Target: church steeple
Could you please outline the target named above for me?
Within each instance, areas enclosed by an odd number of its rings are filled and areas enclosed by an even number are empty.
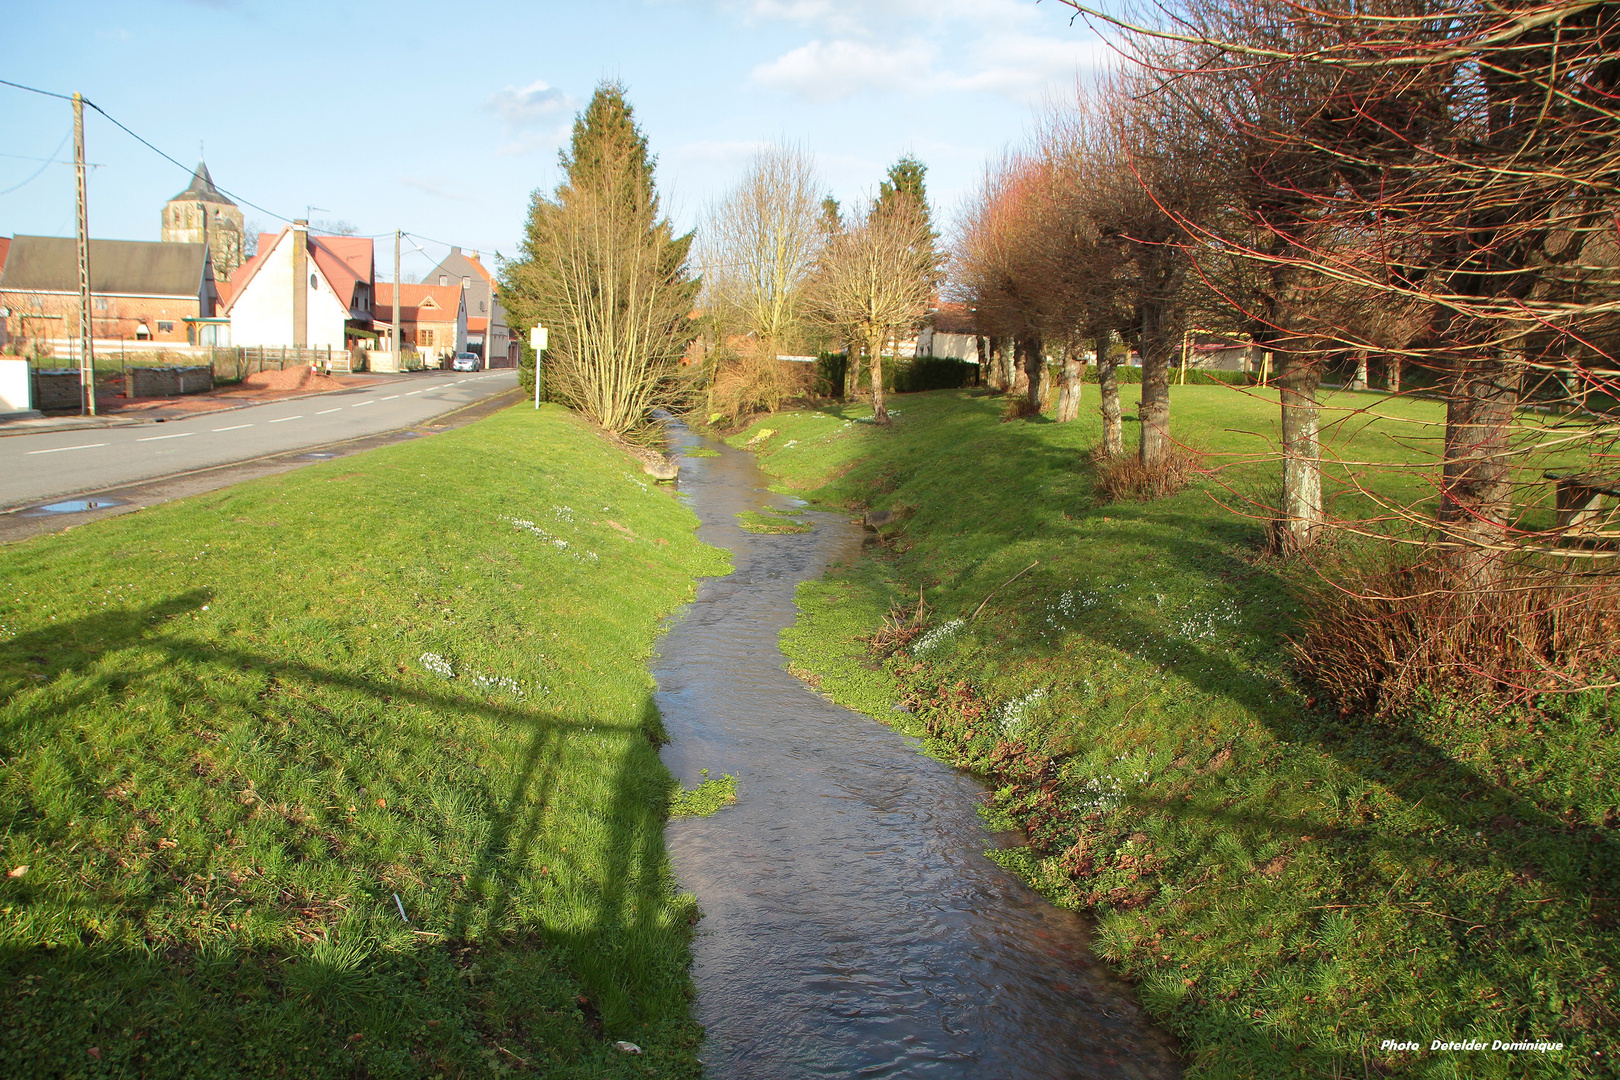
[[[216,275],[225,280],[243,261],[243,214],[238,205],[215,186],[205,162],[199,161],[189,186],[167,202],[162,216],[161,239],[166,242],[202,243],[209,247]]]
[[[170,202],[185,200],[212,203],[229,206],[236,206],[234,202],[216,188],[205,162],[199,161],[190,185],[184,190],[172,198]]]

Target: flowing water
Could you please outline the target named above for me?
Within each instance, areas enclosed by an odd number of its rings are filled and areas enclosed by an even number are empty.
[[[736,512],[796,503],[771,493],[751,454],[719,446],[721,456],[683,459],[680,488],[702,520],[699,536],[734,553],[735,573],[701,583],[698,596],[660,644],[657,700],[671,739],[663,759],[688,788],[704,770],[737,777],[740,802],[710,817],[672,821],[666,835],[681,884],[696,894],[704,913],[694,942],[698,1016],[709,1032],[703,1055],[711,1078],[884,1077],[1040,1078],[1173,1077],[1179,1073],[1169,1041],[1146,1022],[1130,993],[1089,951],[1086,922],[1053,906],[982,853],[999,839],[984,830],[974,810],[984,791],[975,780],[917,751],[911,739],[824,699],[785,671],[776,636],[794,617],[795,584],[860,553],[861,529],[841,515],[806,511],[813,533],[757,536],[738,528]]]

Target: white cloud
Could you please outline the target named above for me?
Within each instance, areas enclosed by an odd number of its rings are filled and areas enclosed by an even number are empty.
[[[850,96],[866,89],[921,89],[933,70],[936,50],[931,44],[915,40],[898,46],[885,47],[847,40],[822,41],[818,39],[790,51],[775,60],[752,69],[752,78],[761,85],[790,92],[815,101],[831,101]]]
[[[556,111],[573,109],[575,103],[573,97],[541,80],[537,80],[527,86],[520,88],[509,86],[488,98],[483,107],[499,115],[509,129],[532,128]]]

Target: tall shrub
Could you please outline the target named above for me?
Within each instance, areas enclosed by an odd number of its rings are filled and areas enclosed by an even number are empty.
[[[677,236],[661,212],[653,176],[654,162],[619,83],[603,82],[575,123],[570,146],[559,155],[564,178],[550,198],[537,191],[532,199],[521,257],[504,266],[503,297],[519,329],[541,324],[551,331],[543,369],[548,398],[565,404],[612,431],[624,432],[645,424],[652,409],[681,405],[685,390],[677,364],[696,331],[690,316],[698,286],[687,266],[692,236]]]

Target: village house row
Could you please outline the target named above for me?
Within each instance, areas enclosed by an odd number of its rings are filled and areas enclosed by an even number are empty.
[[[323,348],[391,355],[395,284],[376,279],[374,243],[366,237],[315,235],[301,219],[275,233],[259,233],[255,254],[247,256],[242,210],[215,186],[205,164],[199,163],[189,187],[165,204],[159,241],[90,240],[92,332],[97,353],[230,346]],[[477,253],[456,248],[418,284],[399,285],[401,347],[434,368],[459,351],[476,353],[488,367],[516,366],[518,350],[499,299],[498,284]],[[16,354],[67,357],[78,347],[80,308],[77,248],[75,239],[18,235],[0,239],[0,350]]]

